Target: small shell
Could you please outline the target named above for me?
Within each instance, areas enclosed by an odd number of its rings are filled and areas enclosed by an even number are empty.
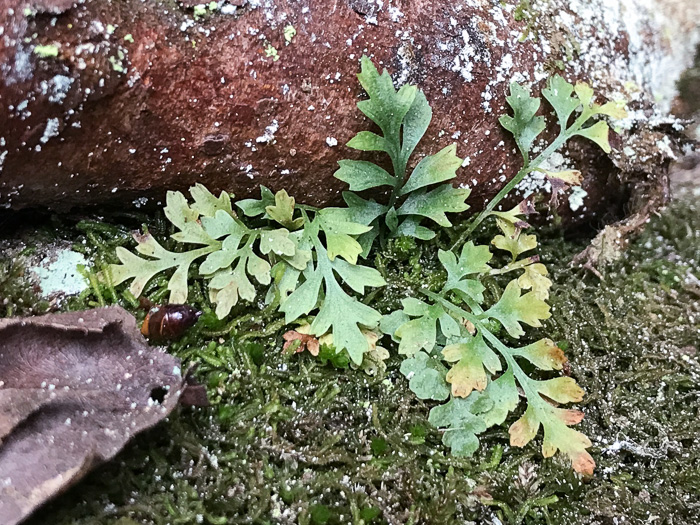
[[[141,330],[142,334],[151,340],[156,341],[165,341],[179,339],[184,334],[186,330],[193,326],[202,314],[189,305],[171,304],[153,307],[148,313],[142,325]]]

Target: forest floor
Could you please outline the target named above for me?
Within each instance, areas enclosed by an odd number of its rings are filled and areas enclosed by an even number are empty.
[[[197,378],[209,388],[210,408],[182,408],[165,423],[137,438],[117,457],[40,511],[30,524],[295,524],[421,524],[623,524],[686,525],[700,523],[700,195],[694,186],[678,190],[674,202],[636,239],[620,260],[605,270],[604,280],[568,264],[588,239],[567,240],[554,230],[540,231],[542,256],[552,275],[552,316],[544,329],[568,354],[572,374],[586,391],[582,429],[592,440],[597,469],[591,479],[582,479],[557,457],[543,460],[539,448],[541,437],[523,449],[509,447],[507,425],[491,429],[482,437],[480,450],[471,459],[452,458],[426,420],[430,405],[416,399],[398,370],[399,358],[389,360],[386,373],[373,377],[340,363],[322,362],[306,353],[290,355],[282,353],[282,320],[275,314],[241,309],[228,324],[217,321],[207,310],[194,329],[168,349],[188,364],[198,364]],[[115,244],[128,244],[133,218],[123,218],[120,226],[88,220],[67,225],[63,222],[22,230],[24,238],[61,239],[72,242],[97,260],[108,260]],[[385,265],[397,278],[389,283],[385,300],[391,302],[391,288],[414,284],[430,277],[431,263],[420,258],[420,250],[397,243],[385,255]],[[7,278],[0,277],[1,315],[43,310],[23,278],[21,263],[0,259]],[[142,318],[144,313],[137,305],[94,288],[60,306],[65,310],[118,301]],[[164,282],[156,282],[147,290],[152,300],[162,299]],[[205,303],[200,290],[194,289],[194,303]]]

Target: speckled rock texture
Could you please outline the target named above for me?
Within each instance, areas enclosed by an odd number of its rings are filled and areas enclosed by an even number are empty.
[[[455,141],[465,164],[456,182],[473,188],[472,203],[477,209],[516,173],[521,163],[510,137],[498,125],[510,81],[530,82],[538,92],[553,72],[592,83],[602,98],[629,100],[631,115],[618,123],[611,157],[582,142],[560,153],[560,166],[574,165],[584,172],[586,196],[573,207],[563,200],[570,219],[587,220],[621,208],[635,192],[645,200],[654,187],[658,197],[680,125],[666,115],[665,102],[674,86],[673,74],[658,74],[663,64],[690,61],[662,36],[671,24],[649,0],[436,1],[426,0],[232,0],[198,6],[191,2],[122,0],[73,3],[67,0],[0,0],[0,206],[8,208],[45,207],[61,209],[92,204],[119,206],[158,202],[167,189],[184,189],[196,181],[243,196],[256,193],[259,184],[286,189],[301,202],[319,205],[338,201],[344,184],[332,177],[339,159],[356,155],[343,145],[358,131],[369,126],[355,106],[362,95],[356,76],[363,53],[392,72],[397,83],[415,82],[424,90],[436,116],[418,152],[423,155]],[[538,180],[525,180],[519,194],[545,189]],[[690,29],[673,33],[677,37],[693,33]]]

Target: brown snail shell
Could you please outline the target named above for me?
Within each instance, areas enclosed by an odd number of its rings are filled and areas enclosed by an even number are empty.
[[[169,304],[156,306],[150,309],[146,316],[141,328],[142,334],[151,340],[156,341],[165,341],[178,339],[183,336],[185,332],[195,324],[202,313],[189,305],[181,304]]]

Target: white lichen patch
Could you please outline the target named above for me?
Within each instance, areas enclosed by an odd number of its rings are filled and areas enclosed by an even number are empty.
[[[42,296],[49,297],[60,295],[72,295],[80,293],[88,287],[87,282],[78,270],[78,265],[86,265],[87,261],[83,255],[68,248],[58,248],[29,268],[30,272],[36,275]]]
[[[603,88],[610,89],[608,95],[611,99],[616,87],[633,86],[640,90],[636,96],[646,96],[655,103],[656,111],[662,114],[669,113],[671,101],[676,96],[676,81],[682,71],[689,66],[694,54],[694,47],[700,40],[700,27],[674,35],[682,21],[673,15],[673,9],[664,9],[667,3],[659,0],[622,0],[615,2],[604,0],[556,0],[546,3],[540,0],[533,3],[540,11],[555,14],[552,20],[555,26],[547,36],[551,46],[556,43],[556,34],[563,35],[576,58],[566,63],[577,76],[588,78],[599,92]],[[617,42],[626,43],[629,52],[621,53],[616,46]]]
[[[31,47],[24,44],[17,40],[13,41],[9,41],[16,44],[14,57],[14,61],[6,63],[0,64],[0,70],[4,79],[5,83],[9,86],[20,83],[25,82],[31,78],[34,72],[32,60],[32,52]]]
[[[582,188],[577,186],[572,188],[571,194],[569,195],[568,200],[570,209],[575,212],[582,208],[584,205],[584,200],[588,193]]]
[[[538,192],[551,193],[551,184],[546,178],[544,173],[537,171],[528,174],[516,187],[516,193],[520,194],[523,198],[527,198],[533,194]]]
[[[470,82],[474,79],[473,75],[474,67],[477,62],[482,62],[488,65],[490,64],[490,57],[483,45],[474,40],[477,34],[476,29],[472,27],[462,29],[461,34],[461,45],[458,54],[454,57],[453,62],[452,71],[458,72],[466,82]]]
[[[49,102],[57,104],[61,104],[64,100],[69,91],[74,79],[65,75],[58,74],[47,81],[43,79],[40,84],[41,94],[44,95],[48,95]]]
[[[486,114],[502,113],[505,107],[495,107],[494,100],[498,100],[510,82],[532,84],[537,93],[555,70],[570,80],[586,80],[599,95],[601,100],[623,100],[633,105],[628,119],[611,123],[613,128],[624,135],[624,131],[654,128],[656,123],[668,118],[670,104],[676,93],[676,81],[679,75],[692,61],[694,47],[700,39],[700,25],[695,28],[681,20],[681,13],[668,7],[672,0],[530,0],[519,30],[513,28],[512,20],[517,2],[497,5],[482,14],[483,2],[467,0],[454,6],[453,11],[434,21],[445,32],[445,38],[438,41],[436,52],[440,66],[459,74],[466,83],[480,83],[485,67],[489,71],[481,95],[480,108]],[[533,188],[546,186],[546,180],[528,180],[529,188],[520,188],[527,193]],[[670,150],[660,141],[654,155],[670,157]],[[410,70],[410,65],[399,48],[401,71]],[[680,24],[686,24],[682,32],[674,34],[672,29]],[[465,9],[470,11],[470,17],[460,16]],[[638,155],[649,155],[648,151],[639,150]],[[700,13],[700,3],[695,11]]]

